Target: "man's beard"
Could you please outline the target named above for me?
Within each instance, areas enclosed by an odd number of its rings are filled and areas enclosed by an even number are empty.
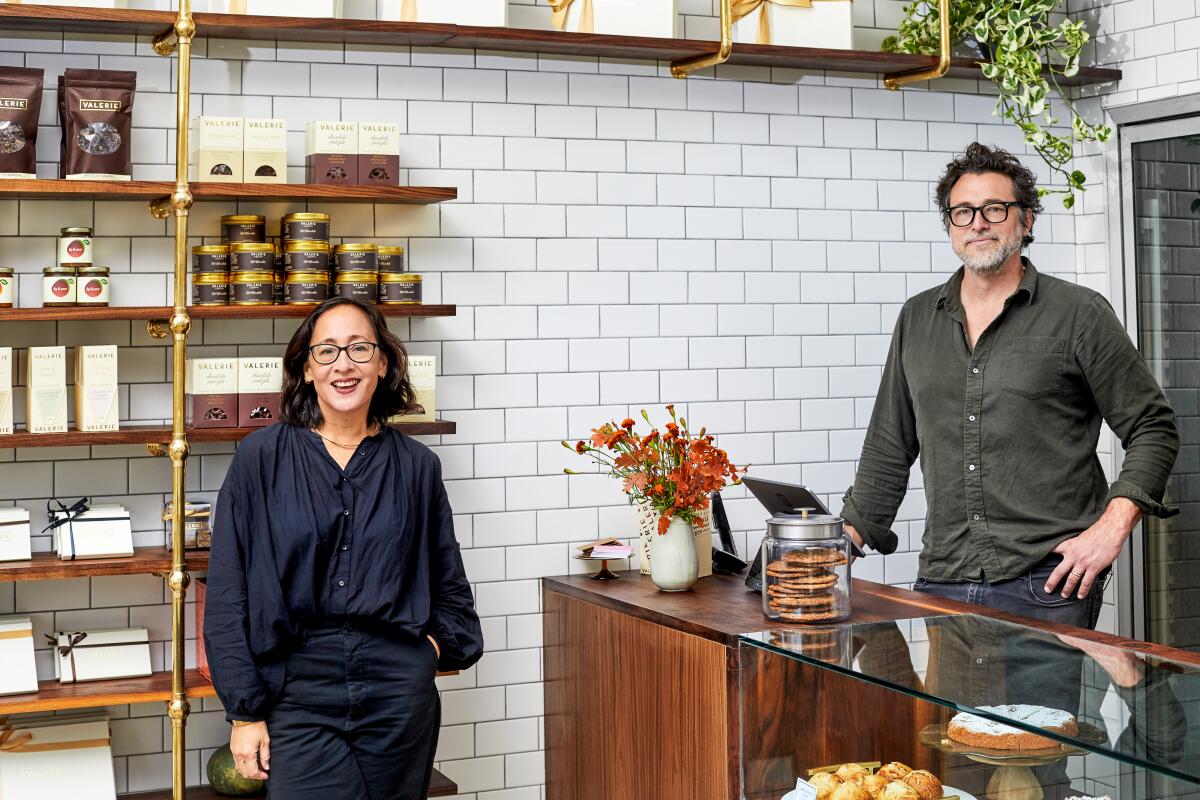
[[[1011,234],[1005,237],[994,237],[989,234],[988,238],[995,238],[999,244],[987,252],[974,252],[970,245],[954,246],[954,251],[962,261],[965,267],[975,274],[981,276],[994,275],[1014,255],[1021,251],[1025,232],[1019,225]]]

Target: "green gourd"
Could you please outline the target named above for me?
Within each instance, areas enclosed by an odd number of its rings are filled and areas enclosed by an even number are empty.
[[[207,775],[210,785],[218,794],[236,797],[251,797],[261,795],[265,788],[265,781],[249,779],[242,776],[237,770],[234,758],[228,744],[216,749],[209,759],[207,765]]]

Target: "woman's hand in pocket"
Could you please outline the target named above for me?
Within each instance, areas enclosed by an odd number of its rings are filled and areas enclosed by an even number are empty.
[[[266,722],[254,722],[246,725],[233,726],[231,735],[230,746],[238,772],[245,778],[258,780],[267,780],[270,766],[270,741]]]

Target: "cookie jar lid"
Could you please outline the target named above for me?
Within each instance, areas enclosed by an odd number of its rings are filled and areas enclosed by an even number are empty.
[[[799,540],[827,540],[838,539],[843,536],[843,519],[832,515],[812,514],[813,508],[798,508],[791,512],[780,512],[768,520],[768,536],[778,539]]]

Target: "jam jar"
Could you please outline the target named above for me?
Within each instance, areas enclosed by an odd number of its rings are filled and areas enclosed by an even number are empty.
[[[0,267],[0,308],[10,308],[14,307],[15,291],[14,269],[10,267]]]
[[[791,512],[778,513],[767,522],[768,529],[762,545],[762,603],[764,615],[772,621],[824,624],[845,620],[851,611],[851,541],[843,532],[843,519],[837,516],[812,514],[813,509],[801,508]]]
[[[67,227],[60,230],[58,249],[60,266],[70,266],[77,267],[92,264],[93,253],[92,228],[88,227]]]
[[[110,271],[108,267],[91,265],[77,268],[77,304],[81,306],[100,307],[107,307],[110,303]]]
[[[71,266],[56,266],[43,268],[43,307],[66,307],[75,306],[77,297],[76,292],[77,273],[75,268]]]

